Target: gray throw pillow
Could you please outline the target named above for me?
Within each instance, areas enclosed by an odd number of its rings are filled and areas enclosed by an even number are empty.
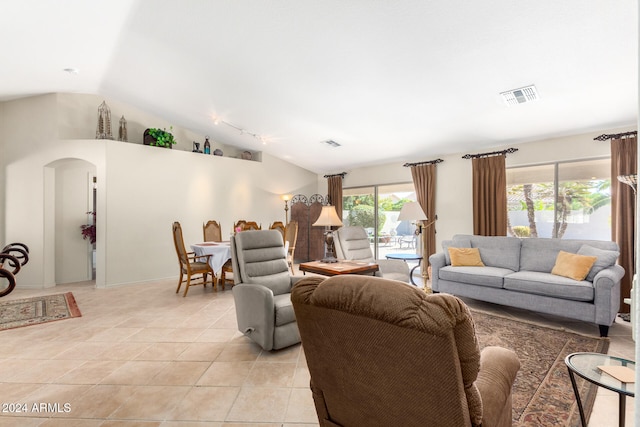
[[[614,265],[620,254],[618,251],[604,250],[585,244],[583,244],[576,254],[590,256],[596,256],[597,260],[592,267],[585,280],[592,282],[597,274],[604,269]]]
[[[469,238],[465,236],[455,235],[452,240],[446,240],[442,242],[442,246],[445,254],[446,265],[451,265],[451,258],[448,249],[449,247],[460,248],[471,248],[471,242]]]

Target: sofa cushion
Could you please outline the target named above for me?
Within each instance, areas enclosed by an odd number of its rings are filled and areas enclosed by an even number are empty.
[[[564,251],[559,251],[556,262],[551,272],[552,274],[570,278],[574,280],[581,281],[585,279],[597,259],[597,256],[588,256],[569,253]]]
[[[451,259],[448,250],[449,247],[460,248],[471,248],[470,236],[464,235],[456,235],[450,240],[446,240],[442,242],[442,245],[445,256],[446,261],[446,265],[451,265]]]
[[[517,271],[520,269],[520,255],[521,239],[513,237],[497,236],[471,236],[471,248],[480,248],[480,255],[485,265]]]
[[[478,248],[459,248],[449,247],[448,250],[451,260],[451,266],[485,266],[481,258],[480,253]]]
[[[520,265],[520,270],[535,271],[550,273],[555,263],[559,250],[576,254],[585,243],[599,249],[617,251],[619,246],[614,242],[608,241],[565,239],[537,238],[524,238],[522,242]]]
[[[607,250],[594,247],[584,243],[577,252],[579,255],[596,256],[597,259],[586,278],[586,280],[592,282],[597,274],[602,270],[615,264],[620,254],[618,251]]]
[[[578,281],[564,277],[541,272],[527,271],[519,271],[504,277],[504,288],[509,290],[552,297],[578,301],[593,301],[594,297],[594,288],[592,283],[587,281]]]
[[[459,267],[447,266],[439,269],[439,279],[470,284],[499,288],[503,288],[503,278],[508,275],[513,273],[512,270],[494,267]]]

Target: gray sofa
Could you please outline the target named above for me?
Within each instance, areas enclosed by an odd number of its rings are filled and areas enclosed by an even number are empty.
[[[609,327],[614,321],[620,306],[620,281],[626,271],[615,263],[619,253],[618,244],[608,241],[533,238],[495,237],[464,235],[455,235],[452,240],[443,241],[443,252],[432,255],[429,259],[432,268],[431,279],[434,292],[442,292],[464,297],[551,314],[593,323],[599,326],[601,336],[607,336]],[[559,251],[595,256],[597,260],[584,280],[578,281],[551,273]],[[485,267],[467,266],[452,266],[448,247],[469,248],[478,248]]]

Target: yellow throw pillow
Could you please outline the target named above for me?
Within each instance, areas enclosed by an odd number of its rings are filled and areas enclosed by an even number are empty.
[[[449,247],[448,250],[450,255],[451,261],[451,266],[485,266],[481,259],[479,249],[477,248],[461,248]]]
[[[595,256],[589,256],[581,255],[560,251],[557,256],[555,264],[551,272],[552,274],[570,278],[574,280],[583,281],[598,258]]]

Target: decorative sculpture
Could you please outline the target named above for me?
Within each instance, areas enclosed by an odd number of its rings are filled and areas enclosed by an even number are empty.
[[[119,133],[118,140],[121,141],[127,142],[128,141],[127,130],[127,122],[123,114],[119,122]]]
[[[111,128],[111,114],[110,109],[107,105],[105,101],[98,107],[98,120],[96,134],[96,139],[113,139]]]

